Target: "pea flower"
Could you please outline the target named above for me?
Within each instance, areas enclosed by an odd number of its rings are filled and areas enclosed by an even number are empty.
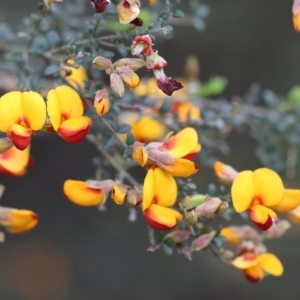
[[[294,0],[293,7],[292,6],[293,20],[293,24],[296,31],[299,32],[300,30],[300,0]]]
[[[85,85],[85,83],[84,81],[88,79],[87,73],[84,67],[80,65],[77,67],[70,66],[70,64],[75,64],[75,61],[73,60],[68,60],[66,65],[65,65],[63,71],[62,69],[61,74],[65,77],[67,82],[75,89],[79,87],[81,89],[83,89]]]
[[[154,142],[150,143],[143,148],[146,150],[148,157],[147,163],[145,160],[138,160],[145,157],[145,155],[142,157],[137,156],[133,156],[133,158],[139,165],[144,166],[150,166],[155,165],[165,170],[173,176],[184,177],[188,177],[194,174],[198,171],[198,167],[195,163],[188,159],[186,157],[193,153],[197,153],[201,150],[201,146],[198,143],[198,136],[195,128],[187,127],[175,135],[171,136],[164,142]],[[136,147],[134,143],[132,147]],[[141,146],[140,144],[137,145]]]
[[[267,168],[262,168],[254,171],[244,171],[239,173],[234,180],[231,190],[233,205],[236,211],[239,213],[249,210],[249,214],[255,225],[262,230],[266,230],[271,227],[273,223],[273,219],[277,219],[277,215],[273,210],[284,211],[289,208],[293,208],[300,204],[299,192],[296,190],[284,190],[283,184],[277,173]]]
[[[141,36],[136,36],[131,47],[132,51],[132,55],[137,55],[141,54],[147,56],[151,55],[152,49],[152,41],[149,35],[145,35]]]
[[[102,89],[102,90],[97,91],[95,96],[94,105],[97,115],[101,116],[101,117],[108,113],[110,108],[110,104],[107,91],[106,89]]]
[[[244,240],[249,240],[257,242],[260,242],[262,239],[258,232],[251,227],[247,225],[243,225],[245,226],[231,226],[222,228],[219,235],[224,237],[227,239],[227,243],[231,245],[235,245],[239,244]]]
[[[101,13],[105,11],[106,7],[112,2],[109,0],[91,0],[92,4],[93,4],[95,9],[97,13]]]
[[[26,149],[22,151],[13,146],[8,150],[2,154],[0,154],[0,172],[5,175],[12,176],[21,176],[25,174],[32,160],[30,158],[30,146],[26,148]]]
[[[231,184],[234,180],[238,173],[238,172],[229,165],[227,165],[219,161],[216,161],[214,164],[214,171],[221,183],[226,184]]]
[[[30,230],[36,226],[38,222],[38,216],[33,212],[29,210],[17,209],[4,207],[0,207],[0,225],[4,226],[7,231],[14,234],[22,234]]]
[[[67,86],[60,86],[56,88],[49,91],[48,96],[47,105],[47,109],[50,121],[53,129],[65,140],[70,143],[76,143],[82,141],[85,137],[89,131],[92,122],[90,118],[83,115],[84,108],[80,97],[76,91],[71,88]]]
[[[173,209],[169,208],[175,203],[177,196],[177,186],[175,181],[173,177],[165,171],[159,168],[152,168],[148,170],[148,171],[144,181],[143,191],[143,195],[142,210],[143,210],[145,219],[149,226],[157,230],[168,230],[176,227],[177,221],[182,219],[182,215],[177,211]]]
[[[140,1],[138,0],[123,0],[117,5],[116,9],[119,16],[119,20],[121,24],[127,24],[136,19],[140,12]]]
[[[255,253],[248,252],[241,255],[236,258],[232,261],[232,265],[237,268],[243,270],[246,277],[249,281],[254,282],[261,281],[264,277],[266,273],[275,276],[281,276],[283,273],[283,267],[280,261],[274,254],[270,253],[255,254]]]
[[[46,105],[41,95],[35,92],[22,92],[15,91],[4,94],[0,99],[0,131],[6,132],[8,136],[16,147],[20,150],[26,149],[30,143],[32,135],[43,127],[46,119]]]
[[[111,180],[97,181],[91,180],[85,181],[69,180],[64,181],[63,189],[64,195],[71,201],[76,204],[82,206],[97,206],[105,203],[108,193],[113,187],[116,183]]]

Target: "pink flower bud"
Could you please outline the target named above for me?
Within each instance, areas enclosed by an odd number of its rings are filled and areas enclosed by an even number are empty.
[[[119,74],[115,73],[112,73],[110,76],[110,85],[113,92],[116,96],[121,97],[124,95],[125,90],[125,86]]]
[[[92,2],[97,13],[101,13],[105,11],[106,7],[112,2],[109,0],[91,0],[91,2]]]
[[[183,85],[179,82],[174,79],[171,78],[166,76],[162,68],[158,70],[154,70],[154,74],[157,80],[157,85],[166,95],[171,96],[173,93],[175,91],[183,88]]]
[[[213,215],[217,212],[222,202],[219,198],[212,198],[210,199],[197,207],[196,206],[195,212],[198,217],[202,217],[204,216],[208,218],[209,219],[211,219]]]
[[[191,245],[191,247],[190,252],[199,251],[207,247],[211,242],[214,238],[216,233],[216,231],[213,231],[207,234],[202,235],[194,240]]]
[[[175,230],[165,236],[163,240],[165,242],[170,242],[174,244],[178,244],[183,242],[187,240],[189,238],[190,234],[190,232],[186,230]]]
[[[124,58],[117,61],[112,65],[115,67],[119,67],[126,66],[130,68],[131,70],[136,71],[141,68],[145,66],[146,64],[144,60],[143,59],[129,58]]]

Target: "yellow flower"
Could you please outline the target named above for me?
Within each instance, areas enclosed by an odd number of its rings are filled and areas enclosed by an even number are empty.
[[[214,170],[216,175],[222,184],[231,184],[237,175],[239,173],[229,165],[227,165],[219,161],[216,161],[214,164]]]
[[[21,176],[25,174],[30,163],[30,146],[29,146],[24,150],[22,151],[13,146],[13,147],[8,150],[4,153],[0,155],[0,172],[5,175]]]
[[[293,209],[300,205],[300,190],[294,190],[284,189],[282,181],[275,171],[265,168],[261,168],[253,172],[251,171],[245,171],[241,172],[236,176],[231,189],[233,205],[236,211],[239,213],[249,210],[250,217],[258,228],[266,231],[273,223],[273,219],[277,219],[277,216],[274,210],[285,212]]]
[[[8,137],[12,140],[13,144],[20,150],[26,149],[30,145],[31,137],[35,131],[42,129],[46,119],[46,106],[42,96],[35,92],[22,92],[15,91],[4,94],[0,99],[0,131],[6,132]]]
[[[36,226],[38,222],[38,218],[36,214],[33,212],[29,210],[17,209],[10,208],[0,207],[0,224],[6,228],[10,233],[19,234],[21,234],[26,232],[30,230]]]
[[[142,207],[144,214],[145,219],[149,226],[157,230],[168,230],[176,227],[177,221],[182,219],[182,215],[177,211],[173,209],[169,208],[175,203],[177,196],[177,186],[175,181],[173,177],[165,171],[159,168],[149,169],[146,176],[144,181],[143,192],[143,200]]]
[[[266,273],[275,276],[281,276],[284,270],[282,265],[280,261],[274,254],[270,253],[257,254],[251,253],[246,253],[239,256],[232,261],[232,265],[239,269],[243,270],[245,275],[248,280],[254,282],[259,281],[263,279],[265,275],[263,274]]]
[[[119,16],[119,20],[121,24],[127,24],[136,19],[140,12],[140,1],[138,0],[123,0],[117,5],[116,9]]]
[[[83,116],[83,105],[80,97],[76,91],[71,88],[67,86],[60,86],[55,89],[50,90],[48,94],[47,106],[47,110],[50,120],[52,126],[55,131],[65,140],[70,143],[76,143],[82,141],[90,130],[90,126],[92,122],[90,118],[86,116]]]
[[[180,122],[186,122],[188,119],[193,120],[201,120],[201,115],[200,108],[193,104],[192,102],[188,101],[182,102],[184,101],[176,102],[178,101],[173,101],[172,106],[172,108],[176,113]]]
[[[65,77],[67,81],[73,88],[78,89],[78,87],[81,89],[83,89],[85,85],[85,83],[84,81],[88,79],[87,73],[84,67],[80,65],[78,68],[73,67],[68,65],[65,65],[64,68],[65,69],[61,71],[62,75],[65,76]],[[71,60],[68,60],[67,63],[70,64],[75,64],[75,61]]]

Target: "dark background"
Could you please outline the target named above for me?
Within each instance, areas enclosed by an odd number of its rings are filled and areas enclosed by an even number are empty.
[[[29,299],[73,300],[120,299],[144,300],[215,299],[273,299],[299,299],[300,236],[296,225],[283,239],[267,242],[269,249],[281,259],[285,267],[285,274],[279,278],[269,277],[259,284],[248,283],[243,277],[242,272],[221,263],[208,250],[195,254],[192,263],[175,253],[170,257],[160,251],[153,253],[145,252],[149,246],[147,228],[139,213],[137,223],[128,223],[126,207],[118,207],[109,202],[107,212],[100,212],[95,208],[84,208],[76,206],[62,196],[62,183],[69,178],[84,180],[95,175],[91,159],[97,155],[96,150],[86,141],[76,145],[70,145],[54,136],[38,136],[33,139],[32,152],[35,158],[35,163],[23,178],[9,178],[1,176],[0,180],[7,188],[0,205],[30,209],[38,213],[40,222],[34,230],[23,236],[8,235],[5,243],[0,246],[0,300]],[[184,58],[189,54],[197,54],[201,63],[201,77],[205,80],[215,73],[229,78],[229,85],[225,92],[227,96],[244,95],[252,82],[260,82],[263,87],[272,89],[283,96],[293,86],[299,83],[300,34],[295,33],[292,26],[291,13],[292,1],[256,0],[206,0],[212,11],[206,22],[207,30],[201,34],[189,27],[175,28],[175,38],[166,43],[156,44],[162,56],[168,59],[167,75],[174,77],[182,75]],[[236,135],[229,139],[233,150],[228,162],[234,163],[237,169],[254,169],[261,166],[252,153],[256,145],[248,136]],[[37,0],[1,0],[0,7],[2,18],[10,22],[16,22],[27,13],[35,11]],[[215,180],[211,170],[201,168],[196,184],[205,189],[208,183]],[[285,183],[296,188],[297,181]]]

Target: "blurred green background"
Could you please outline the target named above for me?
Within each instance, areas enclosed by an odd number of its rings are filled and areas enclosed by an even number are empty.
[[[0,205],[34,210],[39,215],[40,223],[34,230],[23,236],[8,235],[5,243],[0,245],[0,300],[45,299],[89,300],[130,299],[134,300],[229,299],[257,300],[264,299],[299,299],[300,236],[296,225],[283,239],[268,242],[267,247],[279,257],[285,266],[285,273],[281,278],[268,277],[262,283],[252,284],[244,279],[242,272],[221,263],[207,250],[195,254],[192,263],[175,253],[170,257],[159,251],[152,253],[146,251],[149,245],[147,228],[139,213],[137,223],[129,223],[127,209],[108,203],[107,211],[101,213],[95,208],[84,208],[76,206],[62,196],[62,183],[68,178],[83,180],[94,176],[94,167],[90,160],[97,155],[96,150],[86,141],[76,145],[69,145],[54,135],[34,137],[32,148],[35,163],[24,177],[18,178],[1,177],[1,181],[7,188]],[[201,62],[201,77],[204,81],[214,74],[225,76],[230,80],[225,93],[228,97],[235,95],[244,96],[252,82],[259,82],[263,87],[272,89],[279,94],[286,94],[291,87],[299,83],[300,69],[300,35],[294,32],[291,19],[292,1],[256,0],[206,0],[212,11],[206,21],[207,29],[201,33],[190,27],[175,27],[175,37],[167,42],[155,43],[161,55],[168,60],[167,75],[174,77],[182,75],[184,60],[188,54],[195,54]],[[260,164],[253,154],[255,144],[249,136],[235,134],[230,139],[232,154],[226,160],[239,170],[258,168]],[[0,0],[0,20],[16,23],[27,14],[36,10],[38,0]],[[208,183],[215,181],[212,171],[202,167],[196,181],[200,188],[206,189]],[[287,181],[286,186],[299,187],[299,183]]]

